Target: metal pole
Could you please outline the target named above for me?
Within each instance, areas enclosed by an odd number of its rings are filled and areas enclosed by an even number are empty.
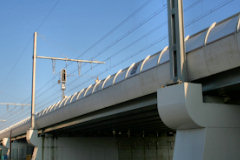
[[[31,129],[35,129],[35,85],[36,69],[36,57],[37,41],[37,32],[35,32],[34,35],[34,40],[33,55],[33,66],[32,81],[32,94],[31,109]]]
[[[9,143],[10,144],[9,151],[9,160],[13,159],[11,158],[12,156],[11,157],[12,151],[12,142],[11,144],[12,137],[12,130],[10,130],[10,134]]]
[[[184,33],[183,12],[183,4],[182,0],[168,0],[168,20],[169,40],[169,44],[170,64],[170,71],[171,77],[174,83],[179,82],[179,81],[183,82],[187,81],[186,62],[185,46],[184,37]]]
[[[66,98],[65,97],[64,89],[62,89],[62,99]]]

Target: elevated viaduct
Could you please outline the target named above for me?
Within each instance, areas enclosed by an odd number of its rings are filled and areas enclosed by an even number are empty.
[[[168,47],[157,53],[147,57],[143,60],[133,64],[127,68],[119,71],[115,74],[93,84],[47,108],[36,114],[36,130],[30,130],[30,118],[27,118],[0,132],[1,150],[2,155],[9,153],[11,148],[11,159],[24,159],[29,156],[37,157],[37,159],[59,159],[126,160],[153,160],[160,159],[167,160],[171,159],[178,160],[220,160],[227,159],[236,160],[240,159],[240,58],[240,24],[239,13],[219,23],[215,23],[208,28],[185,39],[187,58],[188,83],[171,84]]]

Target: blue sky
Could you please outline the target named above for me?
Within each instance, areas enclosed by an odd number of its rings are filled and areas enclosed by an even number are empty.
[[[30,103],[32,72],[33,32],[39,32],[38,41],[37,54],[43,56],[77,58],[93,60],[106,60],[106,64],[102,65],[81,64],[81,76],[78,76],[78,71],[77,64],[68,63],[67,71],[69,74],[67,85],[66,95],[70,95],[94,82],[97,77],[104,79],[107,75],[112,74],[128,66],[132,63],[140,60],[159,51],[168,44],[167,32],[166,1],[160,0],[62,0],[23,0],[19,1],[15,0],[7,1],[2,0],[0,3],[0,49],[1,53],[0,66],[1,71],[0,82],[0,102]],[[239,12],[240,0],[184,0],[185,16],[185,35],[193,34],[207,27],[215,21],[219,21],[232,15]],[[48,60],[37,59],[36,98],[37,110],[40,110],[61,99],[61,92],[60,87],[57,83],[60,70],[66,66],[66,63],[57,61],[55,67],[56,73],[52,73],[52,62]],[[8,122],[0,123],[0,129],[26,116],[30,115],[29,107],[9,107],[1,106],[0,111],[0,119],[6,119]],[[126,18],[131,14],[130,18]]]

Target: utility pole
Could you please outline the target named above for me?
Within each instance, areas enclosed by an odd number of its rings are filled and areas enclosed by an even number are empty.
[[[76,59],[62,58],[54,57],[38,56],[37,55],[37,32],[35,32],[34,34],[34,38],[33,55],[33,65],[32,82],[32,94],[31,111],[31,127],[30,129],[34,130],[35,128],[35,84],[36,68],[36,60],[37,58],[42,59],[58,60],[65,61],[70,61],[80,63],[92,63],[103,64],[106,62],[96,61],[84,60]]]
[[[34,39],[33,54],[33,63],[32,78],[32,92],[31,107],[31,129],[35,129],[35,86],[36,70],[36,56],[37,52],[36,54],[37,48],[37,32],[35,32],[34,35]]]
[[[186,60],[185,48],[184,33],[183,9],[183,4],[182,0],[168,0],[168,20],[169,40],[169,44],[170,64],[170,72],[173,83],[179,82],[183,82],[187,81]]]
[[[10,149],[9,154],[9,160],[12,160],[11,156],[12,158],[12,128],[10,131],[10,135],[9,142],[10,144],[9,151]]]

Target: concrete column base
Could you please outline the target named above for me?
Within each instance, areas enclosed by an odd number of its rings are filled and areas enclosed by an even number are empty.
[[[38,132],[37,130],[29,129],[26,134],[26,139],[28,143],[34,146],[34,150],[32,156],[32,160],[42,160],[42,140],[39,136],[38,138]]]
[[[177,130],[175,145],[174,154],[174,160],[229,160],[239,160],[240,158],[240,129],[238,128],[212,128],[209,127],[205,128],[199,129]]]
[[[202,90],[201,85],[188,83],[185,83],[158,89],[158,109],[160,117],[167,126],[177,131],[175,143],[173,160],[224,160],[228,159],[235,160],[239,160],[240,158],[240,106],[214,103],[203,103]]]

